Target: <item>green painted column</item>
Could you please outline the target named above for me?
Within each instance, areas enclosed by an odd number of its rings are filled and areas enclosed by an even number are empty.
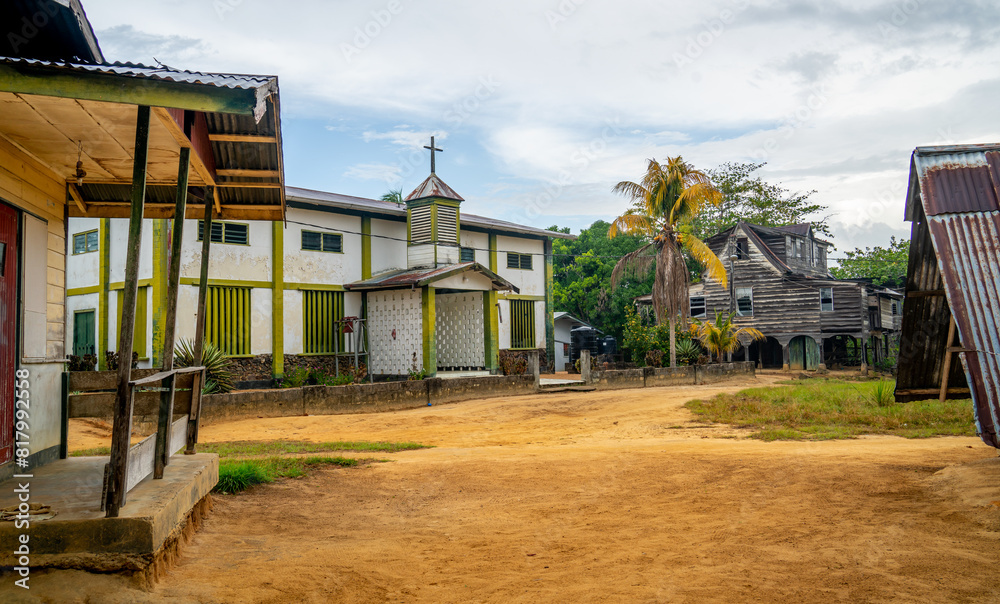
[[[546,351],[549,371],[554,369],[555,357],[554,312],[554,292],[553,283],[554,279],[553,248],[553,244],[552,239],[548,239],[544,242],[545,266],[545,329]]]
[[[154,219],[152,223],[153,246],[152,281],[153,326],[152,341],[152,367],[158,368],[163,366],[166,311],[168,266],[168,244],[170,237],[167,219]],[[140,356],[145,356],[145,352],[140,350]]]
[[[283,244],[284,222],[275,220],[272,224],[272,374],[275,379],[283,378],[283,309],[284,293],[283,266],[284,248]]]
[[[497,274],[498,266],[497,237],[496,234],[489,234],[489,270]]]
[[[111,223],[110,219],[105,218],[100,220],[99,235],[100,239],[99,248],[100,259],[99,274],[99,344],[96,352],[100,370],[108,370],[104,352],[108,350],[109,340],[109,329],[110,267],[110,243],[111,239],[110,230]]]
[[[422,325],[423,347],[423,362],[425,377],[435,377],[437,368],[436,345],[436,315],[435,290],[427,285],[422,290]]]
[[[496,374],[498,370],[499,334],[499,327],[497,311],[497,303],[498,297],[496,291],[491,290],[483,292],[484,339],[485,355],[485,367],[492,374]]]
[[[362,264],[362,279],[369,279],[372,275],[372,259],[371,236],[371,217],[362,217],[361,223]]]

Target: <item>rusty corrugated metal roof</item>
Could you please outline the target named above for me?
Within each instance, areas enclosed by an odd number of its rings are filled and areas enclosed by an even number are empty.
[[[434,173],[431,173],[418,187],[405,198],[405,201],[412,201],[434,197],[461,201],[465,200]]]
[[[943,283],[944,293],[959,334],[963,350],[959,354],[975,405],[977,428],[984,442],[1000,449],[1000,279],[1000,170],[998,164],[1000,145],[960,146],[919,148],[913,153],[907,205],[907,220],[917,222],[914,231],[927,228]],[[903,343],[921,336],[907,331],[926,330],[927,325],[904,325]],[[941,349],[942,328],[933,334],[933,347]],[[912,256],[922,252],[911,248],[910,269],[921,264]],[[908,278],[917,283],[919,277],[912,275]]]

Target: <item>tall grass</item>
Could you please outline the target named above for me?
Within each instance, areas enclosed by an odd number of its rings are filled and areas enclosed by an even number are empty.
[[[972,403],[968,400],[939,402],[932,400],[900,404],[893,402],[894,381],[883,381],[863,383],[832,380],[807,380],[790,386],[748,389],[735,394],[723,394],[706,401],[691,401],[685,405],[701,419],[755,430],[750,437],[766,440],[810,439],[815,440],[850,438],[867,434],[890,434],[910,438],[950,435],[975,436]]]
[[[239,492],[259,484],[269,483],[279,478],[290,478],[304,476],[307,468],[325,465],[334,465],[342,467],[351,467],[359,465],[362,461],[369,462],[377,460],[359,460],[350,458],[314,456],[303,458],[273,456],[275,457],[247,459],[226,459],[220,461],[219,480],[214,490],[227,494]]]

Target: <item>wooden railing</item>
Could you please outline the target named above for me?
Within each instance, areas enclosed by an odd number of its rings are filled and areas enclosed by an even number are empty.
[[[101,504],[101,510],[105,509],[109,481],[114,472],[125,475],[125,490],[120,496],[119,506],[124,505],[127,493],[148,476],[161,479],[171,456],[183,448],[186,455],[195,453],[205,371],[205,367],[188,367],[166,371],[150,370],[132,370],[133,379],[128,384],[133,406],[133,417],[140,416],[156,420],[157,431],[129,448],[124,467],[112,468],[110,462],[105,467]],[[112,419],[116,394],[117,372],[72,372],[67,374],[66,402],[69,418],[93,418]],[[130,434],[133,418],[128,418]]]

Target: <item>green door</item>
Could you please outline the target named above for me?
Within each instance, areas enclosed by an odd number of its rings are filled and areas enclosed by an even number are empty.
[[[818,368],[819,360],[819,349],[814,339],[806,336],[799,336],[792,339],[789,344],[789,369],[794,370],[814,370]]]
[[[73,354],[77,356],[83,356],[87,354],[96,355],[95,350],[95,310],[77,311],[74,317],[73,340]]]

